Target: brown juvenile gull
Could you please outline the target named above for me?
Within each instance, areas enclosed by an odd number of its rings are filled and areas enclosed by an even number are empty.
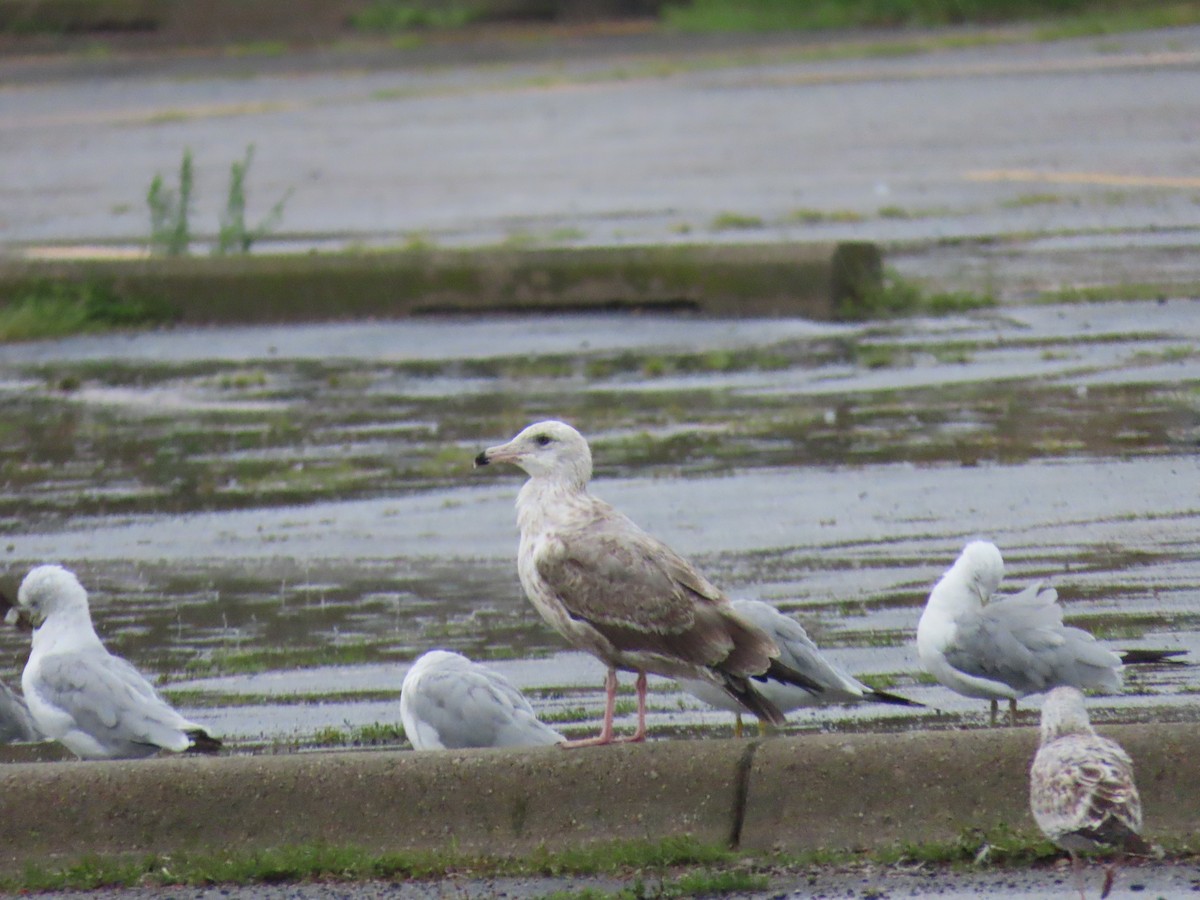
[[[222,742],[172,708],[129,662],[108,652],[96,634],[90,616],[87,593],[73,573],[58,565],[43,565],[32,569],[19,586],[17,614],[34,625],[31,652],[23,673],[22,685],[28,708],[38,730],[48,738],[57,740],[83,759],[141,758],[165,749],[179,751],[217,752]]]
[[[676,553],[586,489],[593,470],[588,443],[573,427],[555,420],[532,424],[506,443],[479,453],[476,466],[508,461],[530,475],[516,501],[519,531],[518,573],[526,595],[547,623],[574,645],[597,656],[607,666],[605,714],[600,736],[563,745],[582,746],[644,740],[646,732],[646,673],[707,681],[737,700],[743,708],[775,725],[785,721],[780,710],[760,693],[751,679],[774,678],[820,693],[822,686],[779,662],[779,649],[766,633],[737,614],[726,596]],[[614,738],[613,724],[618,669],[637,672],[638,724],[634,736]]]
[[[766,602],[748,599],[734,599],[731,604],[738,614],[767,632],[781,650],[780,659],[789,667],[808,676],[823,687],[824,691],[819,696],[796,686],[771,681],[759,686],[758,690],[782,711],[821,705],[873,702],[914,707],[924,705],[898,695],[876,690],[860,681],[823,655],[799,621]],[[735,736],[742,735],[741,707],[725,692],[717,689],[706,681],[683,679],[679,683],[684,690],[710,705],[736,713]]]
[[[1060,686],[1116,692],[1122,688],[1122,664],[1161,662],[1184,651],[1130,651],[1121,656],[1097,642],[1089,632],[1064,625],[1056,591],[1035,582],[1017,595],[1001,597],[996,594],[1005,567],[999,549],[988,541],[971,541],[934,587],[917,626],[917,647],[922,666],[942,684],[963,696],[991,700],[991,723],[995,724],[999,699],[1009,700],[1010,723],[1015,724],[1017,699]]]
[[[1035,820],[1045,836],[1070,854],[1077,888],[1085,898],[1079,854],[1114,849],[1121,853],[1152,854],[1152,848],[1139,836],[1143,821],[1140,798],[1134,782],[1131,758],[1116,742],[1098,735],[1090,724],[1081,691],[1073,687],[1057,687],[1047,694],[1041,713],[1041,742],[1030,769],[1030,805]],[[1101,897],[1108,897],[1116,871],[1116,863],[1107,866]]]

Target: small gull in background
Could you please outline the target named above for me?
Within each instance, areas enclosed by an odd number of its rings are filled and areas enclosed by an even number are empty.
[[[565,740],[563,736],[537,718],[529,702],[519,690],[500,674],[459,654],[441,650],[424,653],[407,672],[401,688],[400,713],[405,733],[415,750],[430,750],[495,747],[521,747],[558,744]]]
[[[526,595],[548,624],[574,645],[595,655],[607,666],[605,714],[599,737],[563,744],[572,747],[645,740],[647,673],[705,681],[734,698],[740,706],[775,725],[785,721],[780,709],[760,692],[761,677],[791,682],[818,694],[822,686],[779,661],[779,649],[769,635],[737,614],[726,596],[676,553],[586,489],[593,471],[589,444],[574,428],[557,420],[532,424],[507,443],[490,448],[477,455],[476,466],[505,462],[518,466],[530,476],[516,498],[519,531],[518,574]],[[638,726],[632,737],[616,738],[612,732],[618,669],[637,672]]]
[[[756,689],[783,712],[811,706],[871,702],[917,707],[922,704],[894,694],[875,690],[855,678],[824,656],[799,622],[766,602],[748,599],[734,599],[731,604],[737,613],[763,630],[775,641],[781,651],[780,660],[789,667],[804,674],[823,687],[820,696],[792,685],[773,682],[756,685]],[[710,705],[736,713],[735,734],[740,737],[742,733],[741,707],[729,696],[706,681],[682,678],[679,683],[684,690]]]
[[[1090,633],[1078,628],[1065,626],[1056,591],[1035,582],[1015,596],[995,596],[1005,570],[999,549],[989,541],[968,542],[957,560],[934,586],[917,627],[917,649],[924,668],[945,686],[961,695],[991,701],[991,722],[995,725],[999,699],[1009,700],[1010,723],[1015,724],[1018,699],[1059,686],[1117,692],[1122,688],[1122,663],[1162,662],[1185,651],[1131,651],[1123,657],[1098,643]]]
[[[43,740],[42,736],[35,726],[24,699],[6,684],[0,681],[0,744],[20,742],[33,742]]]
[[[1118,743],[1098,735],[1090,724],[1082,693],[1074,687],[1057,687],[1047,694],[1041,713],[1041,741],[1030,770],[1030,805],[1035,821],[1048,839],[1069,852],[1081,899],[1085,897],[1079,854],[1108,850],[1151,855],[1155,850],[1139,836],[1143,821],[1141,802],[1134,782],[1132,760]],[[1101,898],[1107,897],[1116,874],[1116,863],[1107,866]]]
[[[73,573],[59,565],[45,565],[34,568],[23,580],[18,591],[18,605],[5,618],[27,619],[34,627],[31,652],[23,674],[22,685],[29,711],[38,730],[49,739],[58,740],[82,759],[141,758],[161,750],[215,752],[222,746],[205,728],[184,718],[163,700],[155,689],[129,662],[108,652],[95,632],[90,615],[87,593]]]

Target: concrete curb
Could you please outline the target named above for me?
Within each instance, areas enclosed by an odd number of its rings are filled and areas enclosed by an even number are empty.
[[[0,867],[11,871],[31,862],[65,861],[89,854],[247,851],[320,841],[376,851],[447,851],[505,857],[618,840],[657,840],[687,834],[704,844],[763,850],[870,849],[896,844],[950,841],[967,831],[1005,825],[1024,833],[1034,830],[1027,808],[1027,771],[1037,739],[1033,728],[961,732],[798,736],[755,741],[664,741],[589,750],[460,751],[437,753],[377,751],[109,762],[15,763],[0,767]],[[1114,726],[1103,730],[1124,744],[1135,760],[1150,838],[1180,843],[1200,840],[1200,785],[1187,761],[1200,757],[1200,724]]]
[[[0,264],[0,305],[15,302],[37,283],[49,280],[103,287],[121,301],[148,304],[165,317],[187,324],[274,322],[440,314],[626,310],[690,312],[714,316],[796,316],[822,320],[853,315],[856,302],[882,284],[882,256],[878,245],[863,242],[613,247],[542,250],[419,250],[387,253],[75,260],[15,260]]]

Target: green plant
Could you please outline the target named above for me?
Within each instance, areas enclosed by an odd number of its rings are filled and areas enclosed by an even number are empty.
[[[246,196],[245,191],[245,180],[254,155],[254,144],[247,146],[243,160],[231,163],[230,179],[225,207],[221,214],[217,242],[213,250],[214,255],[243,254],[249,253],[252,245],[265,236],[278,225],[282,218],[283,208],[293,192],[289,189],[285,194],[269,211],[256,227],[248,230],[245,219]]]
[[[858,321],[907,315],[943,315],[994,306],[997,302],[991,295],[966,292],[943,292],[925,293],[919,285],[894,273],[887,273],[881,286],[862,292],[851,301],[843,302],[838,311],[839,319]]]
[[[151,223],[150,246],[153,253],[173,257],[187,254],[191,238],[189,226],[189,216],[193,183],[193,166],[190,148],[185,148],[180,166],[178,190],[166,188],[161,174],[155,174],[147,194]]]
[[[7,304],[0,308],[0,340],[12,341],[56,337],[70,334],[167,322],[173,318],[173,312],[166,302],[158,299],[122,296],[108,283],[89,281],[78,282],[42,280],[25,284],[16,290]]]
[[[764,227],[764,222],[760,217],[732,212],[722,212],[715,216],[712,221],[710,227],[714,230],[749,229],[755,229]]]
[[[376,0],[370,5],[350,17],[351,24],[359,30],[386,32],[404,31],[412,29],[445,29],[461,27],[478,18],[480,11],[475,5],[453,2],[442,4],[426,4],[410,2],[403,0]]]
[[[685,4],[671,4],[663,8],[662,17],[669,26],[692,31],[770,31],[788,29],[828,29],[839,28],[949,25],[971,22],[997,22],[1075,14],[1103,6],[1095,0],[1010,0],[1002,4],[989,0],[753,0],[747,3],[736,0],[693,0]]]

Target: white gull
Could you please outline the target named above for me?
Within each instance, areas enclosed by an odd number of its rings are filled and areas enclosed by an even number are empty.
[[[984,540],[968,543],[956,561],[933,588],[917,628],[917,649],[922,664],[940,683],[963,696],[991,700],[991,721],[995,724],[998,700],[1009,700],[1011,721],[1015,724],[1017,699],[1059,686],[1115,692],[1121,690],[1122,659],[1082,629],[1065,626],[1056,591],[1035,582],[1018,594],[1000,598],[995,594],[1003,576],[1003,560],[997,546]]]
[[[24,699],[6,684],[0,681],[0,744],[16,742],[31,742],[43,739],[33,722]]]
[[[152,755],[160,750],[216,752],[221,744],[205,728],[183,717],[163,700],[155,689],[129,662],[108,652],[95,632],[90,615],[87,593],[73,573],[59,565],[45,565],[34,568],[23,580],[18,591],[18,615],[28,619],[34,626],[31,652],[22,676],[22,687],[30,713],[39,731],[49,739],[58,740],[83,759],[137,758]]]
[[[783,712],[810,706],[872,702],[918,707],[924,705],[898,695],[875,690],[852,676],[841,667],[824,656],[799,622],[766,602],[749,599],[734,599],[731,604],[737,613],[769,634],[781,650],[780,660],[789,667],[809,677],[825,689],[818,695],[793,685],[772,681],[756,685],[757,690]],[[741,707],[725,692],[713,686],[710,682],[693,679],[681,679],[679,683],[684,690],[712,706],[733,712],[736,716],[735,735],[742,734]]]
[[[526,595],[547,623],[574,645],[597,656],[607,667],[605,712],[600,736],[563,746],[606,744],[616,740],[612,729],[618,670],[637,672],[638,725],[634,735],[619,740],[642,741],[646,733],[646,673],[705,681],[735,698],[743,708],[776,725],[785,721],[779,709],[761,694],[756,678],[767,677],[792,682],[819,694],[821,686],[778,661],[779,649],[766,633],[737,614],[726,596],[676,553],[586,489],[592,473],[591,449],[577,430],[557,420],[532,424],[505,444],[489,448],[476,457],[477,466],[507,461],[530,475],[517,496],[517,517],[520,534],[517,570]]]
[[[563,736],[537,718],[529,702],[519,690],[500,674],[459,654],[442,650],[433,650],[422,655],[407,672],[401,688],[400,713],[405,733],[415,750],[429,750],[494,747],[519,747],[557,744],[564,741]]]

